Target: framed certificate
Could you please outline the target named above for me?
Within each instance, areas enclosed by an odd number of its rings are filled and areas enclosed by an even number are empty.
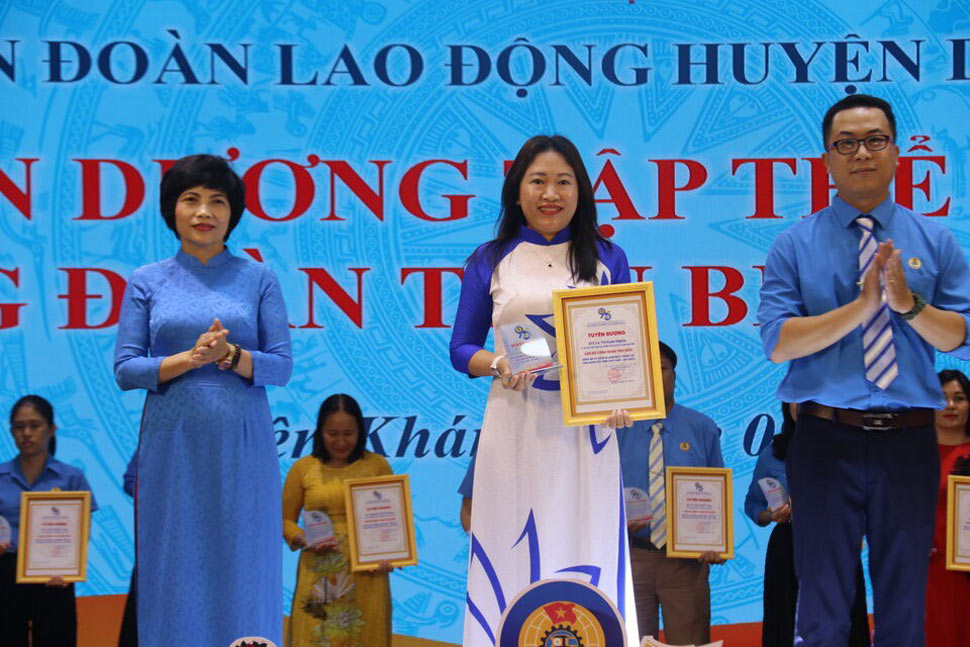
[[[950,570],[970,571],[970,476],[949,475],[947,483],[946,568]]]
[[[16,579],[17,583],[43,583],[55,576],[60,576],[65,582],[80,582],[86,580],[87,552],[91,506],[91,496],[89,491],[52,491],[48,492],[21,492],[20,520]]]
[[[627,409],[634,420],[662,418],[667,415],[663,395],[660,360],[652,282],[644,282],[553,291],[554,309],[561,392],[564,424],[570,426],[600,423],[615,409]]]
[[[732,472],[729,468],[666,467],[666,482],[667,556],[672,557],[699,557],[702,552],[714,551],[723,559],[734,558]]]
[[[408,476],[404,474],[344,480],[351,569],[357,571],[377,569],[379,562],[386,560],[396,567],[418,564],[417,553]]]

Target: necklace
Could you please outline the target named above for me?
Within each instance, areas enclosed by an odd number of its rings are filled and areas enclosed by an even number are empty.
[[[527,243],[529,251],[531,252],[544,263],[546,264],[548,268],[553,268],[554,266],[555,255],[551,256],[547,254],[544,254],[539,251],[542,247],[533,243]]]

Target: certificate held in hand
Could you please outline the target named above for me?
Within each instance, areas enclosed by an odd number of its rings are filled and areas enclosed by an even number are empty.
[[[384,560],[395,567],[417,564],[417,552],[408,476],[403,474],[344,480],[348,530],[348,538],[351,569],[355,571],[376,569]]]
[[[732,471],[728,468],[686,467],[668,467],[666,469],[666,495],[668,534],[666,547],[668,557],[682,557],[695,558],[708,551],[716,552],[722,560],[734,558]]]
[[[91,496],[89,491],[52,491],[48,492],[21,492],[21,502],[16,582],[21,583],[42,583],[57,575],[67,582],[80,582],[86,580],[87,551],[91,505]]]
[[[970,476],[951,475],[947,476],[946,551],[946,568],[950,570],[970,571]]]
[[[553,291],[558,360],[562,365],[560,372],[560,387],[564,424],[570,426],[600,423],[614,410],[626,409],[634,420],[664,418],[666,414],[661,375],[659,347],[652,282],[643,282]]]

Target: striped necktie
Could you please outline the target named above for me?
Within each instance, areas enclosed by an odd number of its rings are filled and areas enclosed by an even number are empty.
[[[862,323],[865,375],[867,380],[882,389],[886,389],[893,381],[898,373],[890,312],[886,300],[884,287],[882,293],[882,302],[879,308]],[[871,216],[863,215],[856,218],[855,222],[862,231],[859,247],[860,282],[873,261],[878,245],[874,233],[875,222]]]
[[[667,530],[666,521],[665,470],[663,454],[663,441],[661,435],[663,424],[659,422],[653,424],[651,429],[653,436],[650,443],[649,460],[649,479],[648,492],[652,506],[652,515],[650,535],[650,541],[658,549],[665,547]]]

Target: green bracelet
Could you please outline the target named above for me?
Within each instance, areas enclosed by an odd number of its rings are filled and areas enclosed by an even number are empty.
[[[927,303],[925,299],[917,291],[911,291],[914,301],[914,305],[909,311],[902,313],[898,313],[901,318],[906,321],[910,321],[914,318],[926,307]]]

